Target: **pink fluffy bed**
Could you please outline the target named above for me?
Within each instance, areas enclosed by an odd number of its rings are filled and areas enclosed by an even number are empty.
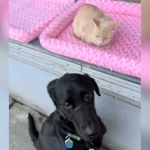
[[[107,0],[81,0],[75,4],[71,4],[71,0],[67,1],[65,0],[55,0],[55,3],[49,0],[42,0],[42,6],[39,0],[33,0],[25,4],[28,6],[28,10],[24,10],[24,14],[19,10],[22,7],[18,6],[18,8],[11,3],[11,7],[13,7],[16,9],[11,9],[10,14],[10,30],[9,34],[10,38],[20,41],[24,42],[28,42],[32,40],[40,35],[40,40],[41,46],[49,51],[65,56],[73,58],[79,60],[102,67],[121,73],[140,78],[141,74],[141,57],[140,28],[140,18],[141,14],[140,9],[141,5],[137,4]],[[90,3],[95,5],[99,7],[110,16],[118,23],[118,28],[116,33],[112,41],[107,48],[98,48],[83,42],[77,39],[73,36],[72,25],[72,21],[75,14],[78,9],[83,3]],[[20,0],[23,6],[24,0]],[[34,4],[31,8],[30,2]],[[22,23],[20,18],[23,18]],[[18,1],[16,0],[10,0],[13,1]]]
[[[9,14],[9,37],[10,39],[14,39],[18,41],[26,43],[31,41],[38,37],[39,37],[40,34],[48,24],[54,20],[58,14],[59,14],[63,11],[70,6],[73,1],[73,0],[28,0],[10,0],[9,3],[9,9],[10,7]]]

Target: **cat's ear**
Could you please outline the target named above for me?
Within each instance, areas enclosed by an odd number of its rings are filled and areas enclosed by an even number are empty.
[[[100,26],[100,20],[94,18],[93,21],[96,25],[96,26]]]

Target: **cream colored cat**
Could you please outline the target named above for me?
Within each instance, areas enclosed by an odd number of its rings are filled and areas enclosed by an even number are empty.
[[[82,6],[81,7],[77,13],[73,21],[73,31],[75,36],[80,39],[88,43],[91,43],[100,47],[102,46],[106,46],[111,41],[114,34],[116,30],[116,23],[110,18],[103,13],[100,9],[93,5],[89,4],[86,4]]]

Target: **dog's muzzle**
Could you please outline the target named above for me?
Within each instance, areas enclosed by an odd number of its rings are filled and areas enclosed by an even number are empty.
[[[78,106],[73,110],[64,111],[64,108],[62,108],[59,110],[60,112],[63,116],[65,118],[69,121],[73,123],[76,128],[77,131],[85,137],[86,137],[90,140],[92,140],[96,138],[100,135],[101,135],[101,129],[100,129],[101,127],[99,122],[98,119],[95,108],[90,104],[81,104]]]

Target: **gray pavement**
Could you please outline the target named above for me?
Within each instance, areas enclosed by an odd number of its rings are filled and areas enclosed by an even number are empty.
[[[26,106],[15,103],[10,109],[10,133],[10,140],[9,149],[12,150],[35,150],[35,149],[30,139],[30,137],[28,133],[28,124],[27,119],[29,111],[30,112],[36,117],[34,118],[38,118],[40,121],[36,120],[35,119],[38,130],[41,126],[40,120],[45,116],[41,116],[40,114]]]
[[[40,129],[43,121],[45,120],[45,116],[42,115],[30,108],[26,106],[15,102],[11,100],[10,101],[10,128],[10,145],[9,149],[12,150],[36,150],[33,145],[30,139],[30,137],[28,133],[28,119],[27,119],[29,111],[34,117],[38,120],[35,120],[36,124],[38,129]],[[103,148],[102,150],[104,150]]]

